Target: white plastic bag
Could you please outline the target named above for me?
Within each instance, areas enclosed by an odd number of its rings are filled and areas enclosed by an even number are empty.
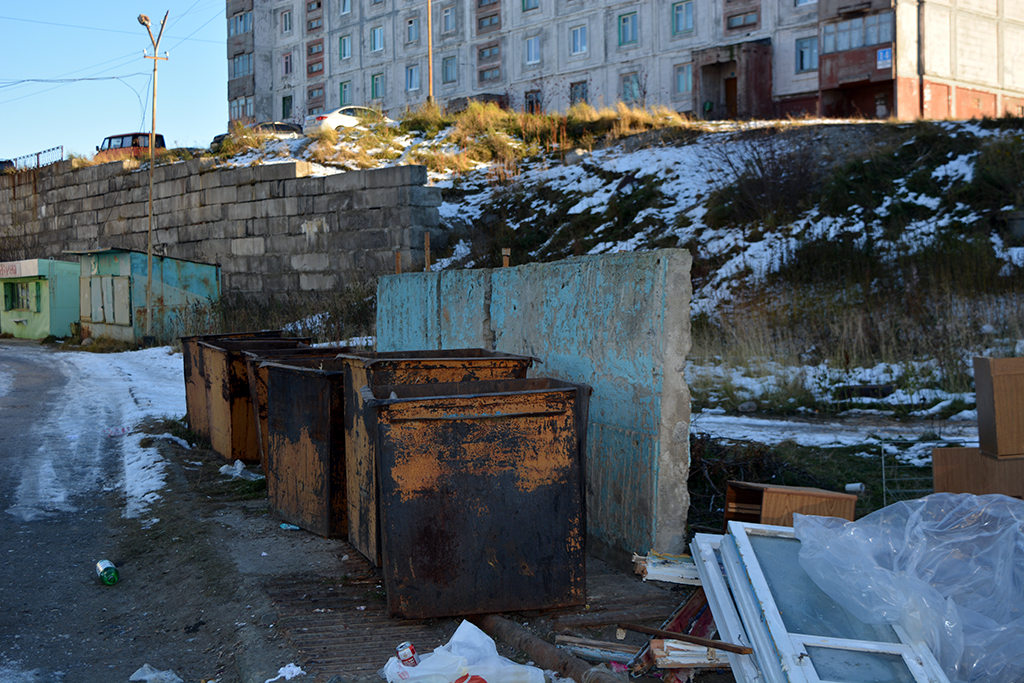
[[[474,676],[481,678],[487,683],[544,683],[544,675],[540,668],[518,664],[498,655],[494,641],[476,626],[467,621],[463,621],[447,644],[437,648],[432,653],[422,654],[420,663],[414,667],[406,667],[395,657],[390,658],[381,673],[391,683],[454,683],[460,678]]]

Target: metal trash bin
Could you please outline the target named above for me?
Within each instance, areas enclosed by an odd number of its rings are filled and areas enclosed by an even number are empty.
[[[256,432],[247,374],[242,352],[247,350],[266,351],[274,349],[294,348],[309,345],[311,338],[293,338],[224,339],[208,341],[199,341],[198,345],[202,358],[206,396],[211,449],[230,463],[240,459],[244,462],[257,462],[259,458],[256,443]]]
[[[410,619],[562,607],[586,603],[584,451],[590,390],[589,386],[545,378],[451,384],[389,385],[362,388],[367,424],[372,425],[378,459],[383,570],[389,614]]]
[[[276,362],[303,367],[315,367],[318,362],[335,359],[339,353],[350,353],[357,350],[350,347],[309,347],[292,349],[265,351],[244,351],[247,377],[253,408],[253,415],[255,422],[257,450],[262,467],[265,473],[268,467],[267,458],[268,431],[267,414],[267,386],[268,368],[261,367],[264,362]]]
[[[187,413],[186,417],[190,431],[204,438],[209,438],[209,429],[207,399],[207,389],[202,354],[199,348],[199,341],[211,341],[223,339],[241,339],[275,337],[284,336],[283,330],[261,331],[200,335],[181,337]]]
[[[384,352],[358,352],[338,355],[350,365],[345,385],[346,476],[349,531],[349,542],[376,566],[381,566],[380,535],[378,519],[377,472],[374,443],[363,419],[364,413],[362,386],[485,381],[490,380],[524,379],[535,358],[474,348],[467,349]]]
[[[345,479],[344,424],[343,420],[345,363],[334,359],[295,359],[284,362],[263,362],[259,367],[267,371],[267,405],[268,439],[266,477],[271,512],[282,520],[326,537],[345,537],[348,533]]]

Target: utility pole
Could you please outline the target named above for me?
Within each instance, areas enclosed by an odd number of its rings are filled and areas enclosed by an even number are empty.
[[[157,88],[157,71],[158,61],[169,59],[165,56],[161,58],[157,54],[160,41],[169,15],[168,10],[155,39],[151,30],[151,22],[148,16],[141,13],[138,18],[139,23],[146,27],[153,46],[153,56],[144,54],[144,58],[153,59],[152,110],[151,128],[149,136],[149,190],[148,213],[147,281],[146,296],[146,337],[152,337],[152,297],[153,249],[153,198],[155,142],[155,123]]]
[[[432,18],[432,5],[431,0],[427,0],[427,17],[428,49],[428,102],[433,103],[434,98],[433,54],[432,43],[433,43]]]

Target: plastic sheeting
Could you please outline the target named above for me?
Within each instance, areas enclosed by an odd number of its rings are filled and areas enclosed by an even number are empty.
[[[833,518],[794,515],[794,531],[801,543],[800,564],[821,589],[866,624],[890,623],[900,625],[912,638],[924,641],[952,681],[1010,683],[1024,678],[1024,501],[998,495],[939,494],[891,505],[854,522]]]

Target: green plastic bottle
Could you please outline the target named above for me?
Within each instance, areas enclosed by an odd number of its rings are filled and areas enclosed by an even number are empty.
[[[97,575],[104,584],[109,585],[113,585],[117,583],[119,579],[118,570],[114,564],[107,560],[100,560],[96,566],[96,571]]]

